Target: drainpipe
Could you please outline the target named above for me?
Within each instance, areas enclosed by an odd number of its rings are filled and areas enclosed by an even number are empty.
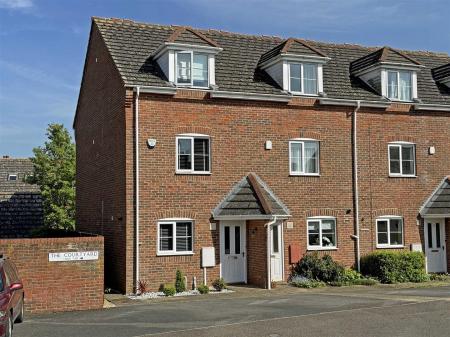
[[[135,89],[135,152],[135,205],[136,203],[135,210],[135,282],[136,292],[137,292],[139,280],[139,261],[140,263],[139,254],[139,248],[140,244],[139,239],[139,195],[140,197],[139,190],[139,102],[140,88],[138,85]]]
[[[267,243],[267,281],[268,281],[267,285],[267,289],[271,291],[271,249],[270,230],[271,226],[276,223],[277,219],[277,216],[274,216],[270,222],[269,222],[264,226],[268,229],[266,229]]]
[[[357,142],[357,114],[360,109],[361,105],[361,101],[357,99],[356,103],[356,107],[353,112],[352,118],[353,122],[353,130],[352,134],[353,142],[353,175],[354,197],[354,205],[355,209],[354,213],[355,221],[355,235],[352,236],[356,241],[356,259],[357,269],[359,273],[360,271],[360,234],[359,211],[359,198],[358,175],[358,158],[357,149],[358,151]]]

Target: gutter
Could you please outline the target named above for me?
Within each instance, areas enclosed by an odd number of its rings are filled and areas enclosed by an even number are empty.
[[[134,85],[132,86],[127,86],[125,87],[132,88],[135,92],[146,93],[160,94],[171,95],[175,95],[177,91],[177,88],[173,87],[166,87],[150,86],[146,86]]]
[[[354,197],[354,205],[355,209],[354,213],[355,221],[355,235],[351,236],[356,240],[356,257],[357,271],[360,272],[360,260],[361,256],[360,247],[360,234],[359,211],[359,197],[358,174],[358,158],[357,135],[357,114],[361,107],[361,101],[357,100],[356,103],[356,107],[353,112],[352,118],[353,124],[353,134],[352,132],[353,140],[353,175]]]
[[[265,225],[266,229],[266,233],[267,241],[266,239],[267,253],[267,289],[271,291],[271,249],[272,249],[271,245],[271,241],[270,234],[271,226],[277,222],[277,216],[273,216],[271,221],[269,222]]]
[[[136,292],[137,292],[139,281],[139,265],[140,261],[139,250],[140,244],[139,239],[139,228],[140,230],[139,221],[140,216],[139,211],[139,205],[140,201],[139,199],[140,195],[139,186],[139,97],[141,88],[138,85],[135,89],[135,153],[135,282]]]
[[[357,100],[347,99],[325,98],[320,98],[319,101],[320,105],[324,105],[345,106],[355,106],[373,108],[384,108],[384,109],[388,108],[391,104],[390,100],[385,102],[379,101],[373,101]]]
[[[210,98],[226,98],[230,99],[249,100],[269,101],[280,102],[288,102],[292,99],[292,95],[285,95],[267,94],[249,93],[241,92],[219,91],[210,91]]]
[[[434,111],[443,111],[450,112],[450,105],[431,104],[414,104],[414,109],[418,111],[429,111],[427,110]]]

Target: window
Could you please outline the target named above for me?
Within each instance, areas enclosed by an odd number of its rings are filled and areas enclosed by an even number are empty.
[[[318,95],[318,68],[316,64],[302,63],[289,63],[289,91],[291,92],[303,94]]]
[[[415,176],[415,145],[410,143],[394,143],[388,145],[389,155],[389,176]]]
[[[194,52],[190,51],[181,51],[176,53],[176,83],[179,85],[185,85],[197,87],[209,87],[208,72],[208,55]]]
[[[388,71],[388,84],[387,82],[388,89],[387,91],[389,100],[390,99],[404,101],[412,101],[412,76],[411,72],[407,71]]]
[[[315,140],[301,140],[297,141],[289,141],[290,163],[290,175],[319,175],[319,142]]]
[[[17,181],[18,177],[18,175],[16,174],[8,174],[7,180],[10,181]]]
[[[390,247],[403,247],[403,219],[399,217],[383,217],[376,220],[377,228],[377,248]]]
[[[199,174],[210,173],[210,141],[208,136],[177,136],[177,166],[176,168],[178,173],[192,173]]]
[[[158,255],[172,255],[193,254],[193,222],[189,220],[168,221],[162,221],[158,223]]]
[[[336,249],[336,218],[326,217],[321,218],[320,217],[316,218],[310,218],[307,220],[308,240],[308,249],[311,250],[332,249]]]

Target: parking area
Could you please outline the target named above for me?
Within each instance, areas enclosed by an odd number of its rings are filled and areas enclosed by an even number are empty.
[[[63,313],[27,317],[25,323],[15,326],[14,337],[68,336],[87,336],[104,337],[119,336],[128,337],[161,336],[266,336],[270,337],[293,336],[418,336],[447,336],[450,329],[450,286],[427,288],[356,287],[346,288],[330,288],[315,290],[304,290],[285,286],[269,291],[240,288],[233,294],[201,296],[173,299],[157,302],[148,301],[130,305],[128,301],[117,307],[105,310]]]

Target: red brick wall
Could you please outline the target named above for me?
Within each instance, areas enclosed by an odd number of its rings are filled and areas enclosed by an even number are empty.
[[[267,288],[267,244],[266,227],[264,227],[265,221],[247,221],[247,275],[248,283],[254,285],[264,288]]]
[[[77,237],[75,238],[17,239],[6,239],[0,240],[0,252],[11,259],[17,267],[24,284],[25,298],[25,309],[29,312],[35,313],[78,310],[98,309],[103,307],[104,279],[103,275],[104,269],[103,237]],[[90,261],[49,262],[49,252],[68,252],[70,251],[99,251],[99,259]]]
[[[127,249],[127,223],[131,221],[130,227],[133,228],[133,217],[128,217],[129,211],[134,205],[126,205],[127,183],[133,180],[133,173],[126,170],[127,161],[125,155],[126,151],[133,151],[133,144],[126,144],[126,129],[132,130],[132,126],[127,126],[124,113],[126,107],[129,103],[126,98],[122,80],[119,76],[97,28],[94,23],[91,33],[89,47],[87,54],[82,88],[79,99],[76,119],[74,124],[77,149],[77,169],[76,224],[78,230],[99,234],[105,236],[105,246],[106,282],[107,286],[126,292],[132,291],[127,287],[127,270],[132,266],[133,252]]]

